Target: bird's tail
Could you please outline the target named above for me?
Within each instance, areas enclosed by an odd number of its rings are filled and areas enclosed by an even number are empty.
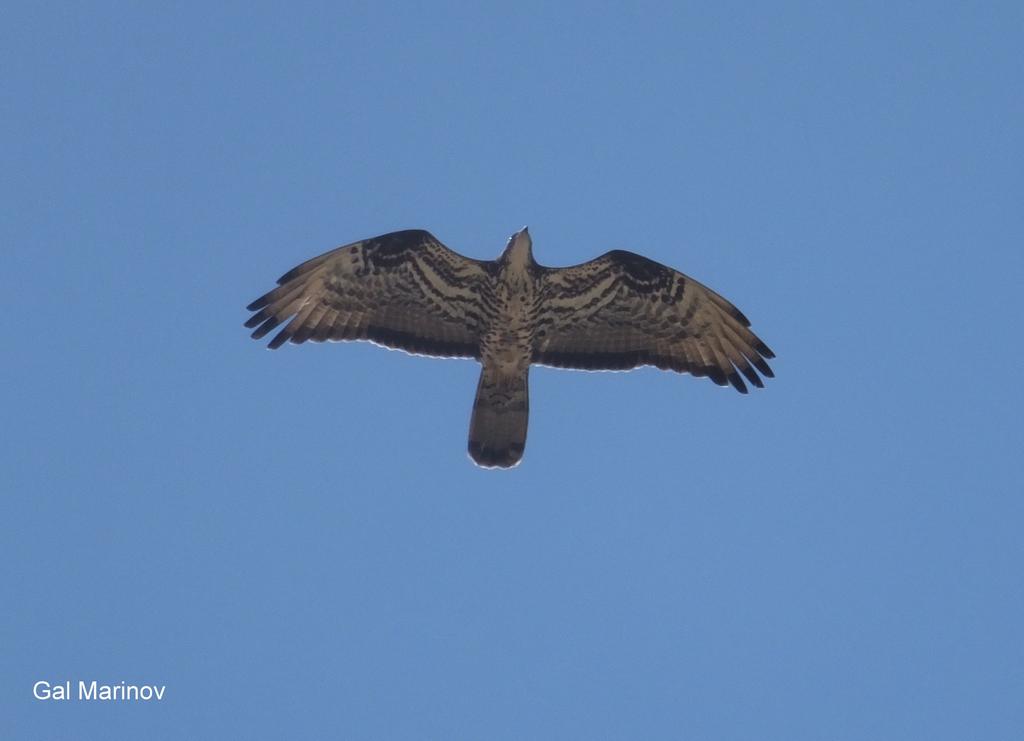
[[[522,457],[526,439],[528,419],[528,381],[529,365],[512,373],[485,365],[482,369],[472,413],[469,436],[469,455],[479,465],[485,467],[509,468],[516,465]]]

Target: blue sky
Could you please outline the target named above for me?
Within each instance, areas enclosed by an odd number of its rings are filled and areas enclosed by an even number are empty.
[[[3,489],[0,732],[6,738],[684,739],[1012,739],[1024,725],[1021,454],[1020,287],[1024,275],[1022,11],[1018,3],[552,4],[49,4],[10,4],[0,31],[0,226],[7,288],[0,485]],[[613,248],[631,249],[683,270],[733,300],[777,354],[775,380],[746,398],[702,380],[647,369],[625,375],[533,370],[527,456],[511,473],[476,470],[464,454],[477,365],[392,354],[362,343],[263,349],[244,331],[245,306],[291,266],[340,243],[400,228],[425,227],[462,254],[492,259],[520,226],[529,224],[540,263],[573,265]],[[41,703],[30,692],[37,679],[167,685],[161,703]]]

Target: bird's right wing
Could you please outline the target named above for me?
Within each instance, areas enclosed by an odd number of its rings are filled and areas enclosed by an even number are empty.
[[[252,302],[246,309],[255,312],[244,325],[254,329],[252,337],[258,340],[291,318],[268,344],[273,350],[288,341],[365,340],[411,353],[445,357],[478,357],[483,313],[481,301],[489,286],[493,263],[469,259],[452,251],[425,230],[408,230],[390,233],[339,247],[299,265],[278,279],[279,286]]]

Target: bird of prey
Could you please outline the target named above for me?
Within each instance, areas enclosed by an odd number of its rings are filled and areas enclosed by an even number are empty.
[[[637,254],[616,249],[584,264],[562,268],[541,267],[533,258],[531,237],[525,228],[511,236],[500,258],[490,261],[473,260],[454,252],[425,230],[397,231],[345,245],[304,262],[281,276],[276,287],[247,306],[253,314],[245,324],[257,340],[290,319],[268,344],[273,350],[287,342],[364,340],[412,354],[475,359],[482,367],[470,422],[469,455],[482,468],[509,468],[520,462],[526,441],[528,414],[528,375],[531,364],[581,370],[626,370],[646,365],[707,378],[747,394],[744,378],[755,387],[763,387],[761,376],[774,377],[766,361],[775,355],[749,328],[749,320],[725,298],[686,275]]]

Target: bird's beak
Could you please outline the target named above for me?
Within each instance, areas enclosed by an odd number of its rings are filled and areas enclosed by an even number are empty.
[[[508,245],[511,245],[516,242],[519,238],[524,237],[529,237],[528,227],[524,226],[522,229],[514,233],[509,239]]]
[[[532,241],[526,226],[511,236],[505,249],[503,256],[511,256],[514,254],[521,254],[528,262],[532,253]]]
[[[529,236],[528,227],[524,226],[523,228],[512,235],[510,237],[507,244],[506,249],[509,249],[519,242],[524,239],[532,242]]]

